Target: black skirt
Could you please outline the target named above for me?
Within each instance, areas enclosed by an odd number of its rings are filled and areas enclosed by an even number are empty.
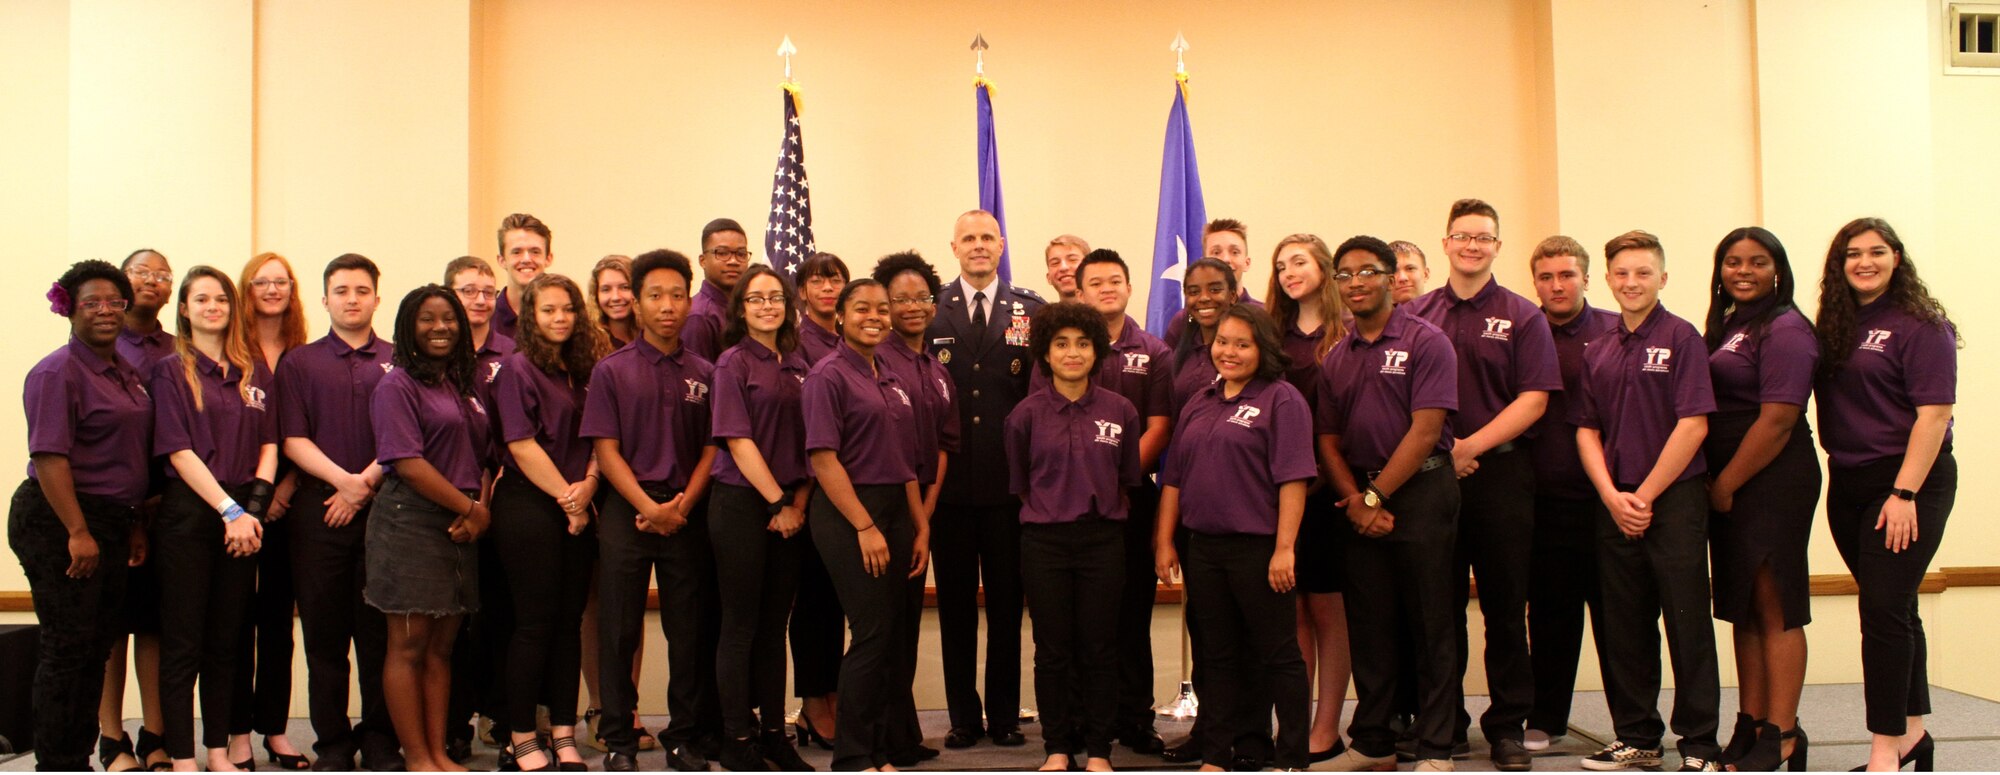
[[[1295,565],[1299,591],[1308,594],[1325,594],[1342,592],[1345,579],[1345,539],[1353,532],[1344,510],[1335,506],[1339,499],[1335,489],[1329,485],[1308,496],[1295,545]]]
[[[1739,625],[1754,624],[1754,582],[1759,568],[1768,565],[1782,604],[1786,629],[1800,628],[1810,622],[1807,546],[1822,487],[1822,473],[1808,422],[1802,415],[1779,455],[1735,493],[1732,513],[1711,512],[1710,536],[1713,573],[1714,617]],[[1720,473],[1734,456],[1759,412],[1749,411],[1712,414],[1704,452],[1711,476]]]

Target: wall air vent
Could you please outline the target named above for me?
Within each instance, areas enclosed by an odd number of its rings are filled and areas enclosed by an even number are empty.
[[[2000,3],[1979,3],[1947,2],[1942,15],[1949,73],[1971,73],[2000,74]]]

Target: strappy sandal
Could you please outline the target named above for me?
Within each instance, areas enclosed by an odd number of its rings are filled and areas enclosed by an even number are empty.
[[[569,762],[560,760],[560,755],[565,749],[575,752],[579,750],[573,735],[552,738],[552,747],[558,771],[567,772],[583,772],[588,771],[588,766],[584,761]],[[578,757],[581,758],[580,751]]]
[[[167,772],[172,770],[172,760],[167,758],[157,762],[151,762],[150,757],[156,753],[164,754],[164,738],[160,735],[153,733],[142,726],[137,737],[135,756],[145,767],[147,771],[160,772]]]
[[[130,737],[125,735],[115,740],[106,736],[100,735],[98,754],[100,765],[106,772],[142,772],[146,771],[136,754]],[[118,770],[111,769],[112,764],[121,756],[130,756],[138,765]]]

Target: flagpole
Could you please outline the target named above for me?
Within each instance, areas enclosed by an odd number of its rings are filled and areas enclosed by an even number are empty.
[[[1186,580],[1183,574],[1181,581],[1182,586],[1181,605],[1181,681],[1177,697],[1155,709],[1159,717],[1185,720],[1198,717],[1199,700],[1192,684],[1191,632],[1188,626],[1188,596],[1186,592]],[[1184,36],[1178,31],[1170,46],[1176,57],[1175,76],[1180,99],[1185,100],[1188,76],[1183,55],[1189,46]]]

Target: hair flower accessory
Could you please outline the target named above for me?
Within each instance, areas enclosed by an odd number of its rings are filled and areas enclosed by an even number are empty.
[[[56,314],[67,318],[71,316],[74,310],[74,303],[66,289],[58,282],[52,284],[46,296],[50,303],[50,310]]]

